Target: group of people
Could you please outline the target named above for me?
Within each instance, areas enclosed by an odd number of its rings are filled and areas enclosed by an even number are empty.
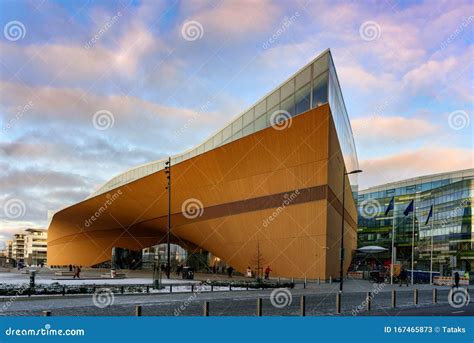
[[[264,276],[265,280],[269,280],[270,276],[270,274],[272,270],[270,266],[267,266],[264,271]],[[246,271],[246,277],[250,278],[254,277],[254,273],[251,267],[249,265]]]
[[[80,279],[81,267],[79,266],[74,265],[74,266],[70,264],[69,266],[69,270],[70,272],[74,272],[73,277],[73,279]]]

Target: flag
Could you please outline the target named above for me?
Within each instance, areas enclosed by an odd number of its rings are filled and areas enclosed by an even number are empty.
[[[425,223],[425,225],[427,225],[429,221],[433,214],[433,205],[431,205],[429,213]]]
[[[405,208],[404,215],[407,216],[411,212],[413,212],[414,208],[414,200],[411,200],[411,201],[406,209]]]
[[[387,215],[390,211],[394,209],[394,198],[393,196],[388,205],[388,206],[385,211],[385,216],[387,216]]]

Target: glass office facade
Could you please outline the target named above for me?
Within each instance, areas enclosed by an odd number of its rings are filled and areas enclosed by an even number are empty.
[[[324,104],[329,103],[343,155],[345,160],[347,170],[359,169],[355,145],[349,120],[336,72],[330,51],[328,49],[290,78],[268,94],[261,100],[204,142],[196,147],[181,154],[176,155],[171,158],[172,165],[176,164],[271,126],[272,114],[278,111],[285,111],[292,117]],[[91,196],[97,195],[163,169],[165,160],[161,160],[134,168],[110,180]],[[355,186],[356,180],[355,176],[351,176],[351,184]]]
[[[438,271],[443,275],[447,275],[454,269],[468,271],[472,271],[474,255],[473,216],[474,180],[474,169],[422,177],[360,191],[358,195],[358,247],[371,246],[381,246],[388,249],[386,252],[377,254],[376,258],[381,262],[389,262],[391,257],[392,229],[395,225],[395,251],[396,261],[409,269],[411,268],[411,257],[413,252],[415,269],[429,271],[431,256],[433,256],[433,270]],[[385,216],[384,212],[393,196],[396,208]],[[404,211],[413,199],[416,211],[405,216]],[[433,204],[433,215],[427,223],[427,217]],[[413,233],[414,231],[414,246],[412,250]]]

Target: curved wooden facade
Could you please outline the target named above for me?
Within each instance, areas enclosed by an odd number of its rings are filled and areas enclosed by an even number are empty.
[[[274,276],[320,278],[337,277],[339,270],[339,249],[341,231],[343,159],[329,105],[325,104],[292,118],[290,126],[282,130],[267,128],[172,166],[172,193],[171,202],[172,224],[172,240],[184,247],[205,249],[243,273],[249,265],[253,266],[258,245],[265,264],[270,265]],[[49,228],[48,247],[48,265],[76,264],[90,266],[111,259],[112,246],[137,250],[165,242],[166,236],[168,203],[165,173],[160,171],[84,201],[55,213]],[[355,249],[357,214],[349,183],[346,178],[345,226],[346,270],[350,261],[350,252]],[[190,201],[202,204],[196,213],[185,213],[182,206]]]

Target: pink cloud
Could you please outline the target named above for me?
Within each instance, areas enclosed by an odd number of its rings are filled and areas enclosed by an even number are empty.
[[[457,148],[429,147],[425,147],[412,151],[406,151],[380,158],[362,160],[360,163],[361,169],[365,171],[359,176],[360,189],[382,184],[419,176],[431,174],[471,168],[474,168],[474,159],[471,149]]]

